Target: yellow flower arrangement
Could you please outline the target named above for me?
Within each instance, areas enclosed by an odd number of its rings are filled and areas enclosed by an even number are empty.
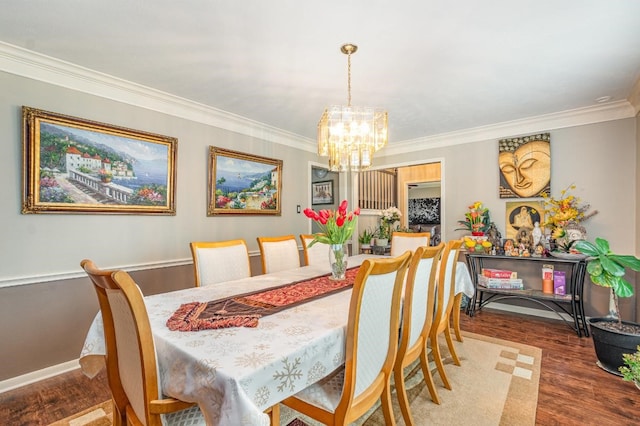
[[[559,200],[546,193],[541,194],[544,200],[545,226],[552,229],[554,233],[561,232],[558,228],[564,228],[569,222],[579,223],[584,221],[598,213],[597,210],[589,212],[590,204],[581,204],[581,200],[573,195],[568,193],[577,187],[572,184],[561,191]]]
[[[597,214],[598,210],[589,211],[591,205],[582,203],[580,199],[569,193],[572,190],[576,188],[573,184],[561,191],[559,200],[546,193],[541,194],[544,200],[545,210],[545,221],[544,226],[551,230],[551,236],[555,241],[556,245],[556,249],[565,252],[573,252],[572,246],[577,237],[570,235],[571,230],[579,230],[582,235],[586,232],[582,226],[578,224]]]

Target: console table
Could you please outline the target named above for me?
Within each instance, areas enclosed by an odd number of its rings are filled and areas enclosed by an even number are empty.
[[[555,313],[580,336],[588,337],[589,333],[584,312],[583,293],[584,278],[586,270],[586,259],[563,259],[552,257],[524,257],[493,255],[467,252],[466,256],[470,272],[475,288],[475,293],[471,302],[467,306],[467,312],[469,316],[473,316],[475,311],[492,302],[507,299],[520,299],[532,301]],[[567,270],[566,295],[551,294],[542,292],[540,286],[536,286],[533,280],[529,284],[523,279],[525,290],[486,288],[478,285],[478,276],[486,264],[496,263],[497,261],[510,263],[511,270],[517,271],[519,265],[524,266],[523,262],[537,262],[542,270],[542,264],[563,265]],[[566,313],[574,320],[572,325],[561,313]],[[539,274],[541,284],[542,278]]]

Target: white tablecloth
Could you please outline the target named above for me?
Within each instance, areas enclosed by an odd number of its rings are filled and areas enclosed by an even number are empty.
[[[455,288],[455,294],[462,293],[469,297],[473,297],[475,292],[475,288],[472,280],[466,262],[458,262],[456,267]]]
[[[261,318],[257,328],[231,328],[190,332],[170,331],[166,326],[166,321],[181,304],[195,301],[206,302],[234,295],[293,282],[328,273],[328,263],[326,267],[312,266],[203,287],[199,287],[145,297],[145,301],[156,346],[162,391],[167,395],[199,404],[209,424],[228,426],[269,424],[268,416],[262,411],[324,377],[344,363],[345,334],[351,290],[347,290]],[[105,352],[102,319],[98,313],[87,336],[80,358],[82,370],[90,377],[96,374],[103,365],[102,356]],[[473,285],[465,264],[459,261],[456,280],[456,291],[473,296]],[[353,267],[372,255],[359,255],[350,258],[349,265]]]

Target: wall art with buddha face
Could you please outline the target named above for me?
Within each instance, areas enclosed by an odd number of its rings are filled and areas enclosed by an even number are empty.
[[[527,198],[540,197],[543,192],[550,193],[551,154],[550,149],[550,133],[532,135],[499,140],[500,198]]]

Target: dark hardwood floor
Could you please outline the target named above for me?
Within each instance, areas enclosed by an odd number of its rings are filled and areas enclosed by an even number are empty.
[[[463,330],[540,347],[543,351],[536,425],[640,425],[640,391],[632,384],[602,370],[595,365],[596,360],[591,338],[580,338],[562,322],[515,314],[498,312],[485,309],[472,318],[463,315],[461,325]],[[77,370],[51,379],[0,394],[0,425],[45,425],[97,404],[110,398],[105,374],[90,381]]]

